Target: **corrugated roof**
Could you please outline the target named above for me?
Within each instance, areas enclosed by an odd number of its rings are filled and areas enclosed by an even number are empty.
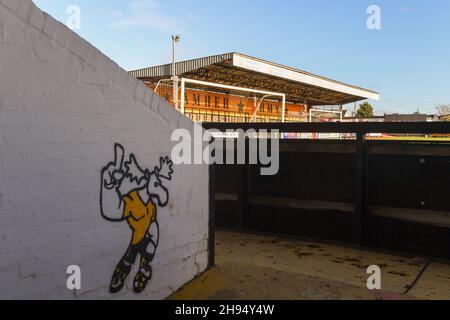
[[[288,99],[301,102],[303,99],[312,105],[339,104],[344,104],[367,99],[380,99],[377,92],[316,75],[297,69],[238,53],[226,53],[176,63],[177,75],[182,77],[225,84],[238,85],[242,87],[254,88],[262,90],[276,90],[285,94]],[[172,64],[168,64],[130,71],[130,74],[141,80],[148,81],[155,81],[163,78],[167,79],[172,76]]]
[[[211,65],[233,59],[233,53],[225,53],[227,54],[222,54],[211,56],[195,59],[179,62],[176,63],[177,74],[182,74]],[[130,71],[130,74],[137,78],[148,78],[169,77],[173,75],[172,68],[172,64],[168,64],[164,65],[156,66]]]

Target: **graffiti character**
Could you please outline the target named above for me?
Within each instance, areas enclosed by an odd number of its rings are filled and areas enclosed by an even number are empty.
[[[114,160],[102,169],[101,176],[100,206],[102,216],[109,221],[116,222],[126,221],[132,231],[132,237],[128,249],[118,264],[113,274],[110,287],[110,293],[117,293],[122,289],[133,265],[140,254],[139,270],[134,279],[133,284],[134,292],[139,293],[144,291],[152,276],[152,269],[151,265],[159,240],[159,228],[157,218],[157,207],[167,207],[169,196],[168,189],[164,186],[164,181],[171,181],[173,172],[173,164],[169,157],[160,158],[160,165],[153,170],[143,169],[137,162],[135,156],[131,154],[128,161],[124,163],[125,152],[123,146],[116,143],[114,153]]]

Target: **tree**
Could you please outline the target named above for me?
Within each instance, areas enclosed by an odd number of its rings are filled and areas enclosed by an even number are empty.
[[[374,114],[372,105],[367,102],[362,103],[364,104],[360,104],[359,108],[357,112],[357,116],[364,118],[374,117]]]
[[[450,104],[445,104],[447,105],[441,105],[436,107],[438,112],[439,117],[440,116],[443,116],[450,115]]]

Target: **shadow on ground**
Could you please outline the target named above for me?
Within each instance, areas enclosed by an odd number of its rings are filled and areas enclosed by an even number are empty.
[[[398,256],[326,244],[308,242],[264,236],[220,231],[216,235],[216,266],[185,286],[169,298],[175,300],[251,300],[255,299],[270,300],[302,300],[335,299],[339,300],[360,299],[368,300],[379,299],[450,299],[450,265],[434,262],[430,263],[422,273],[426,263],[423,259]],[[369,265],[379,265],[382,270],[382,291],[369,291],[366,286],[367,277],[366,270]]]

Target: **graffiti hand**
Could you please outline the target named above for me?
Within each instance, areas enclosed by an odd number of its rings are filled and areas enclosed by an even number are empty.
[[[123,171],[121,170],[114,170],[112,174],[112,176],[113,180],[118,181],[122,181],[124,179],[124,175],[125,175]]]
[[[109,165],[102,170],[102,182],[105,188],[109,190],[114,188],[120,186],[121,183],[125,176],[125,174],[122,170],[118,170],[114,164],[110,163]]]
[[[124,159],[124,149],[121,145],[117,144],[115,146],[115,151],[114,162],[112,162],[102,170],[102,182],[105,187],[109,190],[120,185],[125,176],[125,174],[122,168]]]
[[[164,158],[160,158],[160,166],[159,168],[155,168],[155,172],[156,172],[159,178],[163,178],[167,180],[171,180],[172,179],[173,169],[173,163],[168,156]]]

